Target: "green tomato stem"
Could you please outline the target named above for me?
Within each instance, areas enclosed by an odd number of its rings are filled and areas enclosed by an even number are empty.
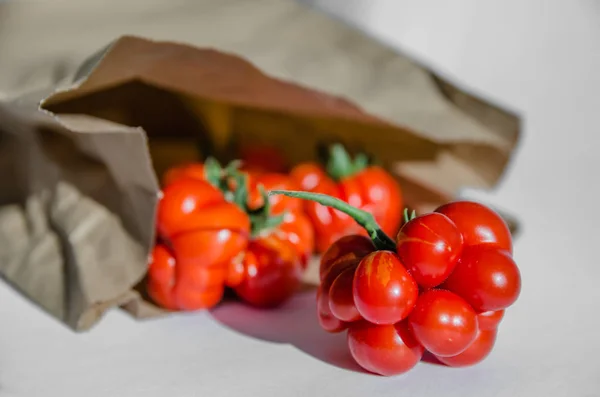
[[[358,154],[353,160],[342,144],[337,143],[330,146],[329,151],[329,158],[326,165],[326,172],[335,180],[340,180],[344,178],[349,177],[361,171],[369,165],[369,158],[363,154]]]
[[[263,206],[255,210],[250,210],[247,205],[249,192],[247,175],[236,170],[230,172],[228,176],[233,177],[236,183],[236,188],[233,194],[234,199],[232,200],[236,205],[244,210],[249,216],[251,224],[251,238],[255,238],[271,230],[276,228],[282,224],[284,220],[285,214],[275,216],[271,214],[270,201],[267,193],[262,185],[258,186],[260,194],[263,199]]]
[[[271,190],[268,195],[282,195],[316,202],[320,204],[340,211],[350,216],[361,226],[366,230],[378,250],[388,250],[395,251],[396,247],[395,241],[384,233],[372,214],[352,206],[341,200],[324,194],[299,191],[275,190]]]

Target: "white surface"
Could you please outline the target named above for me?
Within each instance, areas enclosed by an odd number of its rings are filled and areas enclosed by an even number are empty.
[[[500,188],[492,193],[471,192],[472,196],[484,198],[517,214],[525,226],[515,246],[515,256],[522,270],[523,292],[517,304],[507,313],[493,354],[479,366],[458,370],[424,363],[403,377],[383,378],[339,367],[350,366],[342,336],[330,336],[319,330],[314,317],[313,296],[304,295],[291,302],[286,313],[252,313],[238,306],[227,306],[211,314],[182,315],[139,324],[119,311],[111,312],[91,333],[73,335],[0,282],[0,396],[211,396],[414,396],[600,396],[599,336],[600,270],[597,257],[600,217],[596,211],[599,196],[594,172],[600,165],[596,150],[600,150],[600,74],[600,3],[593,1],[484,1],[331,0],[312,3],[328,3],[370,31],[433,64],[473,88],[525,113],[525,133],[518,155]],[[260,326],[249,320],[250,314],[263,319]],[[276,344],[262,339],[276,339]]]

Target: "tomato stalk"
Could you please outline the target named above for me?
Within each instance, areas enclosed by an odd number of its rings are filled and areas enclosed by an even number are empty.
[[[323,194],[298,191],[272,190],[268,195],[282,195],[316,202],[322,205],[333,208],[346,214],[353,218],[357,223],[365,229],[378,250],[384,250],[395,251],[396,247],[395,241],[386,234],[383,231],[376,221],[373,215],[367,212],[354,207],[339,199]]]
[[[267,193],[262,185],[258,186],[260,194],[263,199],[263,205],[257,209],[250,209],[248,206],[248,176],[245,174],[236,170],[230,171],[229,175],[234,178],[236,187],[234,191],[232,201],[247,213],[251,222],[251,238],[255,238],[279,226],[284,221],[285,213],[275,216],[271,214],[270,202]]]
[[[340,180],[344,178],[349,177],[361,171],[369,165],[369,158],[364,154],[357,154],[353,160],[342,144],[333,144],[330,148],[329,158],[326,165],[326,172],[335,180]]]
[[[222,166],[215,158],[209,157],[204,161],[205,169],[204,171],[206,180],[212,185],[220,190],[228,201],[234,201],[234,194],[231,190],[229,184],[230,176],[235,174],[241,165],[241,162],[236,160],[231,162],[224,168]]]

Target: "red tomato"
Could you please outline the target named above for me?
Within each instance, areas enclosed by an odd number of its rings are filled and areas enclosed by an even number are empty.
[[[202,180],[206,179],[205,174],[205,170],[204,163],[193,163],[185,164],[171,168],[164,173],[162,179],[162,186],[166,186],[178,179],[185,178],[201,179]]]
[[[429,351],[436,356],[453,356],[465,351],[474,340],[477,334],[477,315],[465,300],[451,292],[443,290],[428,290],[420,295],[413,310],[407,320],[416,339]]]
[[[165,246],[157,245],[149,267],[147,289],[150,296],[160,306],[173,310],[194,310],[212,307],[221,300],[224,290],[224,283],[227,276],[229,264],[247,245],[250,231],[250,221],[247,215],[235,205],[226,201],[220,190],[203,180],[184,177],[175,180],[165,187],[157,212],[157,226],[159,237],[169,245],[173,252],[168,251]]]
[[[481,330],[485,330],[489,331],[497,329],[504,316],[505,310],[499,310],[497,311],[489,311],[478,314],[478,328]]]
[[[404,224],[397,236],[397,253],[400,259],[420,286],[424,288],[432,288],[441,284],[450,274],[455,267],[463,247],[463,241],[461,233],[450,219],[442,214],[435,212],[416,217]]]
[[[347,328],[348,324],[342,321],[337,318],[331,313],[328,295],[327,293],[323,293],[323,289],[319,287],[317,290],[317,308],[318,320],[321,327],[326,331],[332,333],[337,333],[341,332]]]
[[[326,194],[342,200],[353,206],[371,213],[385,232],[395,236],[401,223],[403,199],[400,187],[397,181],[382,168],[375,166],[368,166],[342,177],[339,181],[335,181],[318,165],[310,163],[304,163],[292,168],[291,176],[304,191]],[[316,233],[316,248],[318,252],[322,253],[337,240],[345,235],[358,234],[366,235],[365,231],[349,216],[342,212],[308,200],[305,204],[305,210],[312,222]]]
[[[293,248],[281,240],[272,237],[251,241],[245,254],[243,262],[245,271],[243,280],[234,289],[237,295],[245,302],[257,307],[275,307],[290,298],[300,285],[302,273],[302,268],[299,257]]]
[[[350,260],[345,258],[341,258],[331,266],[322,281],[318,289],[317,298],[317,307],[320,325],[325,330],[332,333],[339,332],[347,328],[347,323],[334,316],[331,311],[331,307],[329,299],[331,287],[339,275],[346,270],[349,270],[353,274],[360,260],[356,259]]]
[[[464,367],[473,365],[479,363],[489,356],[494,346],[497,335],[497,330],[482,330],[478,332],[476,337],[472,344],[464,351],[458,355],[450,357],[435,357],[441,362],[452,367]]]
[[[370,238],[362,235],[349,235],[341,238],[334,242],[325,252],[322,256],[320,262],[320,278],[322,282],[325,275],[331,266],[333,264],[341,258],[344,258],[350,260],[361,259],[368,254],[375,251],[375,247]]]
[[[393,324],[407,317],[414,306],[418,295],[418,285],[403,266],[396,254],[390,251],[375,251],[362,259],[356,270],[353,286],[354,301],[359,312],[365,320],[378,324]]]
[[[465,247],[458,264],[450,276],[443,285],[444,288],[454,292],[464,298],[477,312],[494,311],[507,308],[517,300],[521,289],[521,279],[519,270],[508,252],[488,245]]]
[[[267,145],[248,145],[241,148],[239,152],[239,159],[242,160],[242,169],[247,171],[285,173],[287,170],[287,162],[280,149],[279,148]]]
[[[462,234],[466,246],[484,244],[494,246],[505,250],[512,254],[512,239],[509,228],[506,223],[496,212],[481,204],[468,201],[458,201],[443,205],[435,210],[435,212],[442,213],[452,220]]]
[[[284,174],[272,173],[264,173],[260,174],[249,174],[249,208],[254,209],[259,208],[264,205],[263,198],[258,187],[262,186],[266,192],[273,190],[298,190],[299,186],[288,176]],[[303,212],[303,203],[301,199],[287,197],[282,195],[269,196],[270,209],[272,215],[277,215],[286,211]]]
[[[366,370],[384,376],[390,376],[405,373],[417,365],[424,353],[424,349],[416,340],[409,330],[405,321],[396,324],[378,325],[362,321],[351,324],[347,335],[350,352],[356,362]]]
[[[252,238],[242,260],[244,270],[244,276],[238,285],[231,285],[239,297],[252,305],[264,307],[271,307],[279,305],[291,297],[300,285],[303,271],[308,262],[313,249],[313,232],[309,221],[303,214],[295,212],[287,212],[284,217],[282,223],[272,229],[263,231],[257,236]]]
[[[353,283],[355,271],[353,266],[342,271],[334,280],[329,290],[329,304],[331,313],[340,320],[347,322],[352,322],[361,319],[361,316],[354,303],[353,288]]]

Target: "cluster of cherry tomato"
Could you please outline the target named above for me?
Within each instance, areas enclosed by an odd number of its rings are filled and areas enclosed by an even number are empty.
[[[346,330],[349,349],[356,362],[368,371],[387,376],[404,373],[414,367],[428,351],[444,364],[457,367],[476,364],[489,355],[495,343],[498,327],[504,315],[504,311],[517,300],[521,289],[520,273],[512,257],[512,242],[509,230],[502,218],[492,210],[478,203],[462,201],[446,204],[425,215],[408,217],[394,241],[383,232],[371,215],[325,195],[313,195],[302,192],[277,191],[271,193],[317,201],[346,212],[364,227],[369,237],[354,235],[342,237],[332,244],[322,257],[320,264],[320,284],[317,294],[317,307],[319,322],[326,331],[334,333]]]
[[[312,254],[325,251],[333,241],[345,235],[364,232],[348,215],[320,204],[282,196],[267,197],[266,192],[275,189],[302,190],[329,194],[372,213],[389,233],[397,231],[401,222],[402,197],[398,182],[381,167],[369,165],[366,157],[361,155],[352,159],[341,145],[333,145],[327,166],[309,162],[288,168],[282,156],[271,148],[257,146],[243,148],[237,161],[224,168],[215,160],[175,166],[162,177],[162,197],[159,202],[156,221],[158,241],[153,250],[149,266],[147,286],[148,294],[155,303],[170,310],[194,310],[210,308],[220,302],[226,290],[231,288],[244,302],[261,307],[274,307],[289,299],[300,285],[303,272]]]

